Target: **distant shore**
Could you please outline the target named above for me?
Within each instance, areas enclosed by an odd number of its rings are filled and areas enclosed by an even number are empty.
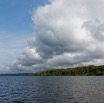
[[[35,73],[15,73],[9,74],[11,73],[7,74],[0,74],[0,76],[35,76]]]
[[[98,66],[90,65],[88,66],[84,66],[72,68],[67,68],[53,69],[45,70],[34,73],[16,73],[12,74],[14,73],[10,74],[0,74],[0,76],[103,76],[104,74],[104,65]]]

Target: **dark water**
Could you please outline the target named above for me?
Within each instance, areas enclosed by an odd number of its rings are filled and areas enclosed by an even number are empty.
[[[91,76],[87,77],[85,76],[77,77],[69,76],[63,77],[65,76],[53,77],[45,77],[27,76],[0,76],[0,103],[104,103],[104,77],[102,76]]]

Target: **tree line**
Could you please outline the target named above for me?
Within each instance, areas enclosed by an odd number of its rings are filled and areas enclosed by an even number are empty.
[[[48,70],[40,71],[34,74],[37,76],[84,76],[99,75],[104,75],[104,65],[98,66],[90,65],[88,66],[82,66],[73,68],[59,69],[52,69]]]

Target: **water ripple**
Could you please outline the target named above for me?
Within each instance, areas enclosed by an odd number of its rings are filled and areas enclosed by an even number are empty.
[[[1,76],[0,79],[0,103],[103,103],[104,99],[104,77],[95,77],[91,76],[91,77],[82,76],[76,77],[72,76],[66,77],[62,76],[56,77],[47,77],[25,76],[20,77],[18,76],[9,77],[5,76]]]

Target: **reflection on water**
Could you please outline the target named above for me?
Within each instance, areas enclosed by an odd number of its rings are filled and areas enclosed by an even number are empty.
[[[71,76],[59,76],[53,77],[49,76],[45,77],[27,76],[6,76],[1,76],[0,79],[0,103],[104,103],[104,77],[102,76],[75,76],[77,77]]]
[[[97,92],[93,93],[86,94],[91,98],[98,98],[103,96],[101,93]]]

